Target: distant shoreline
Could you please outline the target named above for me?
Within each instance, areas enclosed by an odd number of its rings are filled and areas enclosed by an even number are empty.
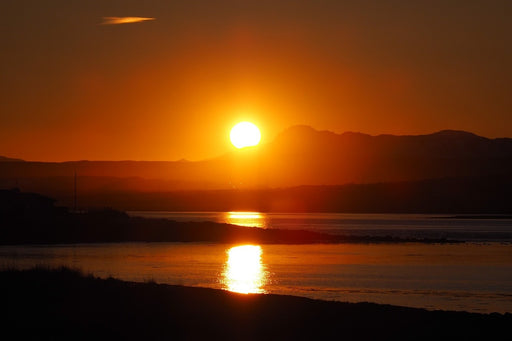
[[[132,242],[198,242],[231,243],[286,244],[342,243],[411,242],[436,243],[456,243],[461,241],[439,238],[434,239],[402,238],[387,236],[359,236],[335,235],[319,232],[303,230],[264,229],[211,222],[179,222],[166,219],[131,217],[125,212],[112,209],[106,209],[76,212],[64,207],[55,207],[55,200],[35,193],[25,193],[18,190],[0,191],[0,245],[33,244],[66,244]]]
[[[456,215],[440,217],[433,217],[436,219],[478,219],[501,220],[499,219],[508,220],[512,220],[512,215],[505,214],[501,215],[495,215],[489,214],[491,215]]]
[[[1,228],[0,245],[13,245],[68,244],[110,243],[127,242],[201,242],[224,243],[291,244],[331,244],[354,243],[405,243],[409,242],[446,244],[451,243],[464,243],[464,241],[441,238],[412,238],[389,236],[369,236],[337,235],[305,230],[265,229],[233,225],[208,221],[204,222],[181,222],[165,219],[130,217],[124,212],[109,210],[77,214],[67,214],[56,219],[51,219],[47,221],[34,219],[10,221]]]
[[[367,303],[329,302],[298,297],[266,294],[262,295],[244,295],[213,289],[165,285],[152,282],[142,283],[126,282],[114,279],[101,279],[65,268],[56,269],[37,268],[29,270],[0,270],[0,295],[3,311],[9,313],[2,319],[3,332],[21,338],[55,339],[148,340],[172,338],[177,339],[279,339],[284,340],[341,338],[355,340],[418,340],[493,339],[508,332],[512,321],[512,314],[480,314],[461,312],[437,311]]]

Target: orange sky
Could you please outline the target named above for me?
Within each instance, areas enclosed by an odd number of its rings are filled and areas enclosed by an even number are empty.
[[[141,1],[86,0],[80,1],[48,0],[5,0],[0,5],[4,20],[0,24],[2,47],[0,58],[0,155],[34,160],[55,161],[86,159],[174,160],[184,158],[195,160],[214,157],[231,150],[228,131],[238,121],[249,120],[261,127],[263,142],[271,140],[281,131],[292,125],[305,124],[318,129],[338,132],[357,131],[372,134],[420,134],[445,129],[460,129],[491,137],[512,136],[512,41],[512,2],[508,1],[402,1],[290,1],[241,0],[172,2],[163,0]],[[104,17],[126,16],[155,19],[117,25],[106,25]]]

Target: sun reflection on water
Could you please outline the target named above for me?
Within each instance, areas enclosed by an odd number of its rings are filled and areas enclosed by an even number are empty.
[[[266,228],[265,221],[265,215],[261,213],[257,212],[228,212],[226,215],[226,222],[230,224],[251,227]]]
[[[262,248],[258,245],[243,245],[230,248],[227,252],[228,257],[223,274],[223,283],[226,289],[233,292],[244,293],[266,293],[263,288],[267,281],[268,274],[262,262]]]

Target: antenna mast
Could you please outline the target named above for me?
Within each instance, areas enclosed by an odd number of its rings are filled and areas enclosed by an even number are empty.
[[[74,212],[78,211],[77,210],[77,174],[75,169],[74,176]]]

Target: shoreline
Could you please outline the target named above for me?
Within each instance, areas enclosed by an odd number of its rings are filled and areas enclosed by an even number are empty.
[[[180,222],[163,218],[152,218],[132,217],[124,212],[112,210],[102,210],[82,214],[70,213],[63,213],[56,215],[43,216],[38,219],[30,217],[16,217],[12,219],[6,219],[0,231],[0,245],[81,244],[100,243],[137,242],[196,242],[229,243],[284,244],[332,244],[355,243],[405,243],[409,242],[424,243],[447,244],[464,243],[464,241],[444,238],[418,238],[387,236],[369,236],[339,235],[307,230],[265,229],[207,221],[203,222]]]
[[[422,309],[367,303],[351,303],[316,300],[300,297],[269,294],[238,294],[216,289],[157,284],[153,282],[140,283],[123,281],[115,279],[101,279],[67,268],[50,269],[41,267],[28,270],[0,270],[0,282],[3,311],[9,313],[2,320],[5,332],[12,331],[22,338],[36,337],[40,339],[106,339],[147,340],[171,338],[176,339],[263,339],[304,339],[341,338],[362,340],[389,339],[489,339],[508,331],[512,320],[512,314],[483,314],[448,311],[430,311]]]

